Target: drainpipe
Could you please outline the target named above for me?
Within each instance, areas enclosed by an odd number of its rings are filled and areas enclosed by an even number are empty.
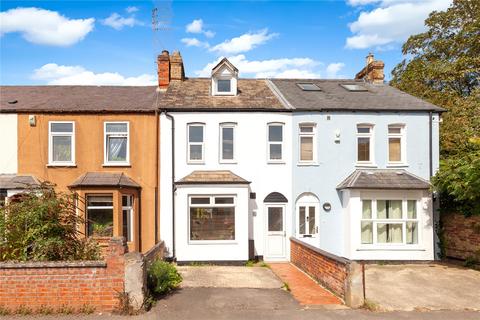
[[[159,128],[159,115],[157,107],[155,110],[156,132],[156,139],[155,152],[156,162],[155,166],[156,170],[155,179],[155,197],[154,226],[154,243],[157,244],[158,242],[158,224],[159,220],[158,217],[159,213],[158,206],[159,202],[158,200],[159,194],[158,190],[159,182],[159,133],[160,135]],[[157,94],[157,106],[158,104],[158,92]]]
[[[433,114],[430,110],[429,115],[429,174],[431,179],[433,175],[433,148],[432,135],[433,127],[432,123],[433,119],[432,120]]]
[[[433,114],[431,110],[429,113],[429,172],[430,182],[433,176],[433,140]],[[438,223],[439,219],[436,212],[434,202],[435,200],[433,192],[432,192],[430,196],[431,197],[432,211],[432,216],[434,224],[433,225],[438,227]],[[434,260],[436,260],[436,256],[437,246],[436,244],[437,240],[437,232],[435,226],[433,231],[434,256]]]
[[[172,192],[171,198],[172,204],[172,259],[175,260],[176,258],[175,235],[175,193],[176,189],[175,180],[175,120],[173,116],[167,112],[164,113],[166,117],[171,120],[171,144],[172,148],[171,153],[171,164],[172,180],[171,178]]]

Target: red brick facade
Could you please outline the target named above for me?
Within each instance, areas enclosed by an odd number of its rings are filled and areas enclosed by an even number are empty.
[[[123,240],[114,237],[110,242],[105,254],[105,261],[65,262],[0,263],[0,307],[12,311],[24,308],[34,311],[44,308],[48,308],[53,311],[57,311],[63,307],[78,311],[85,308],[109,312],[117,308],[119,303],[118,294],[124,291],[124,255],[126,251],[126,246]]]
[[[480,215],[468,217],[461,214],[447,214],[442,216],[443,234],[445,241],[446,257],[460,258],[461,259],[474,258],[480,260]]]
[[[339,296],[345,298],[347,287],[348,273],[349,271],[348,260],[337,257],[310,246],[297,240],[292,238],[291,241],[291,262],[316,280],[321,284]]]

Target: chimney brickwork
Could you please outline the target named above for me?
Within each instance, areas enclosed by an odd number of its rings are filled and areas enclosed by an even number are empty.
[[[184,71],[183,60],[181,56],[180,52],[176,51],[170,56],[170,80],[178,80],[183,81],[185,77],[184,75]]]
[[[158,84],[160,89],[167,89],[169,85],[170,81],[170,64],[169,53],[167,50],[163,50],[161,54],[157,57],[158,77]]]
[[[379,60],[374,60],[374,56],[371,52],[366,58],[366,65],[361,71],[356,74],[355,79],[360,80],[364,80],[371,83],[376,84],[382,84],[384,81],[384,62]]]

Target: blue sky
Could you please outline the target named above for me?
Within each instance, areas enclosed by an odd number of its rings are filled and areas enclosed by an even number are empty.
[[[163,49],[179,50],[183,57],[187,76],[208,76],[211,68],[221,57],[226,56],[239,68],[242,77],[352,78],[364,65],[366,55],[370,52],[385,62],[387,80],[393,67],[402,60],[401,45],[409,35],[424,31],[423,21],[432,10],[445,10],[452,0],[326,0],[305,2],[293,1],[214,1],[210,2],[192,1],[2,1],[0,17],[0,84],[52,84],[135,85],[155,84],[156,78],[155,56]],[[169,22],[161,25],[162,31],[152,32],[152,10],[158,8],[158,20]]]

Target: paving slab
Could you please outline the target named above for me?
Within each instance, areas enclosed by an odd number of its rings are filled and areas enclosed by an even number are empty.
[[[455,266],[438,264],[408,264],[404,265],[365,265],[366,298],[384,310],[480,310],[480,271]]]
[[[270,289],[277,289],[282,287],[283,283],[274,275],[270,269],[263,267],[226,266],[178,266],[177,268],[183,278],[181,288],[209,287],[218,288],[247,288]]]

